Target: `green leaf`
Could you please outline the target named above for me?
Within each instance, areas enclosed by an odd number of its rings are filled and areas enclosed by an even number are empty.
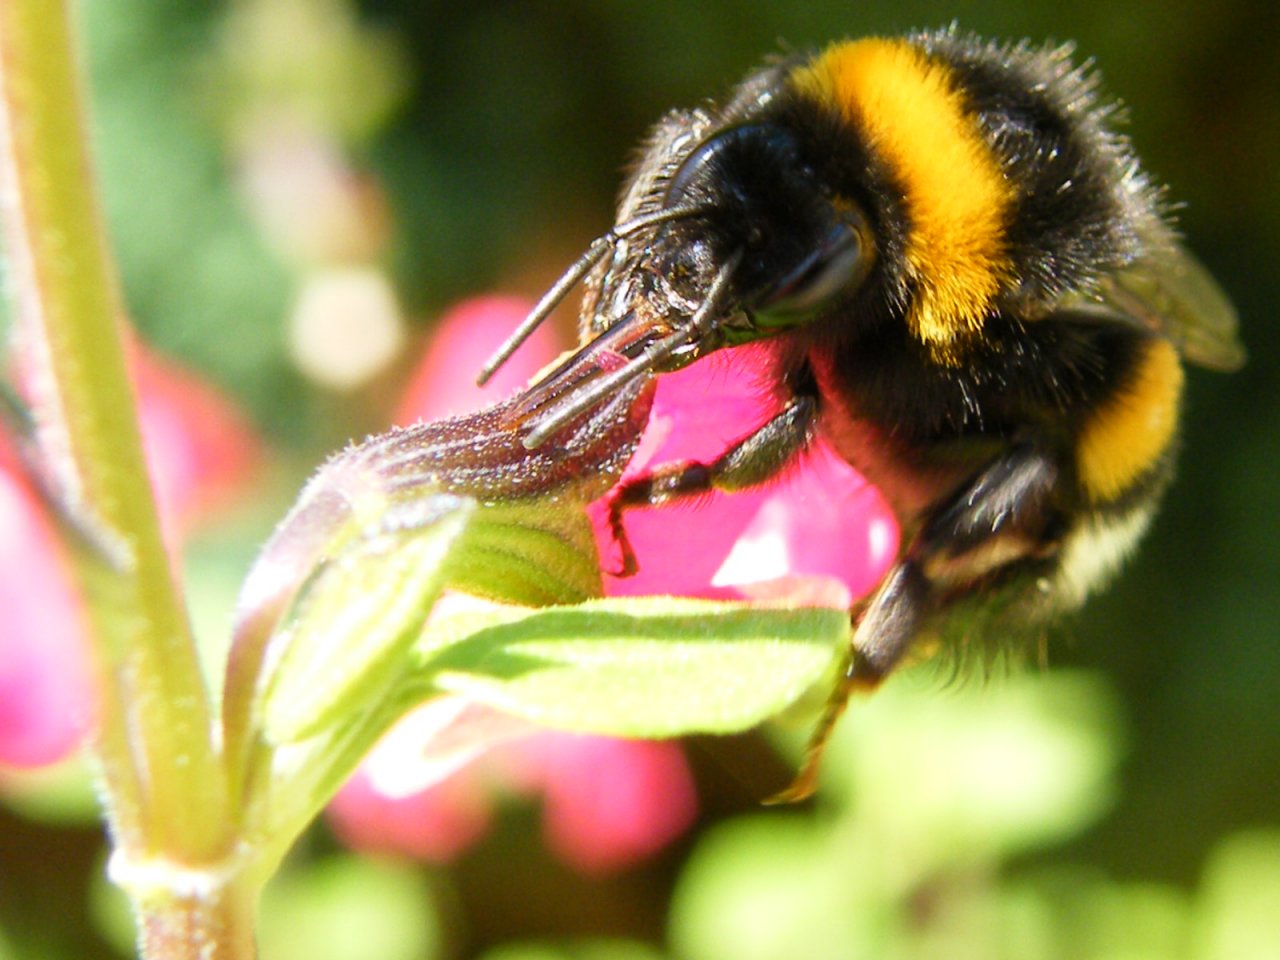
[[[264,714],[267,740],[278,744],[296,742],[358,712],[375,707],[380,694],[411,665],[406,657],[439,593],[445,586],[511,603],[539,605],[580,601],[599,594],[600,580],[590,528],[581,510],[563,510],[534,501],[482,506],[470,499],[436,492],[415,511],[428,519],[359,537],[349,537],[349,522],[333,536],[350,538],[333,559],[319,562],[300,592],[291,615],[269,644],[282,652],[266,691]]]
[[[461,695],[552,728],[631,737],[666,737],[698,732],[724,733],[746,729],[785,709],[827,673],[848,637],[849,623],[846,611],[829,609],[780,609],[664,597],[612,599],[534,611],[514,610],[450,618],[424,637],[418,648],[423,660],[417,679],[441,691]]]

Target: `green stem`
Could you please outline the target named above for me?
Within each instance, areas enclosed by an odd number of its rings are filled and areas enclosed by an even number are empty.
[[[122,864],[117,853],[111,864],[111,877],[130,893],[134,904],[141,956],[158,960],[252,960],[256,956],[255,919],[260,885],[246,874],[241,863],[209,864],[196,871],[184,871],[180,866],[162,861],[143,865]]]
[[[222,861],[232,836],[223,772],[215,745],[210,699],[163,541],[145,466],[121,337],[121,306],[101,224],[83,128],[83,101],[65,0],[0,0],[0,187],[10,267],[7,278],[14,294],[40,444],[60,497],[105,548],[83,567],[100,679],[100,733],[95,744],[109,816],[119,852],[134,862],[171,862],[187,870]],[[186,893],[174,888],[167,899],[180,911]]]

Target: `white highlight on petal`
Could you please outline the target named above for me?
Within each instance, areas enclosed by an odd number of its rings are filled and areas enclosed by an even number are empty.
[[[496,746],[534,733],[539,729],[523,719],[496,711],[460,696],[444,696],[428,702],[402,718],[375,746],[366,757],[363,766],[371,787],[378,793],[390,799],[402,798],[422,791],[444,780]]]
[[[878,518],[869,525],[868,532],[868,542],[872,556],[877,558],[889,556],[896,551],[898,543],[898,531],[895,525],[886,518]]]
[[[713,587],[726,587],[753,583],[785,577],[792,572],[791,559],[785,534],[786,510],[784,506],[769,500],[750,522],[710,581]]]

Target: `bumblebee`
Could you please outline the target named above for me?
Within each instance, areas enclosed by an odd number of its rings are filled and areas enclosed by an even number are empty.
[[[821,746],[853,688],[874,686],[925,640],[969,638],[974,618],[1039,622],[1075,607],[1114,570],[1142,533],[1170,476],[1183,390],[1183,358],[1226,371],[1243,362],[1232,306],[1175,236],[1161,190],[1143,173],[1127,140],[1112,129],[1114,110],[1099,99],[1095,74],[1072,63],[1070,48],[988,42],[951,30],[838,42],[815,54],[783,58],[751,74],[720,104],[669,113],[653,128],[622,194],[615,227],[592,243],[485,369],[488,376],[571,289],[583,282],[582,347],[518,398],[507,421],[530,451],[558,443],[565,430],[650,381],[725,346],[771,337],[777,414],[763,423],[744,424],[741,438],[712,462],[663,465],[613,490],[614,528],[624,546],[627,508],[765,483],[819,435],[883,491],[902,523],[903,544],[895,564],[869,599],[857,607],[843,679],[833,694],[792,797],[808,793]]]

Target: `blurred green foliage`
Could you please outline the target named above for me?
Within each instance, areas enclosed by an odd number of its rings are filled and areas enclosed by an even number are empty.
[[[1114,958],[1226,958],[1270,956],[1280,934],[1272,909],[1262,905],[1280,879],[1280,832],[1238,836],[1214,855],[1214,864],[1195,895],[1161,883],[1117,881],[1091,867],[1022,856],[1073,836],[1108,808],[1119,744],[1116,703],[1097,677],[1058,672],[1047,677],[1013,679],[994,688],[943,692],[909,675],[857,709],[834,749],[830,767],[843,780],[823,798],[836,801],[818,817],[797,813],[749,815],[719,825],[699,843],[676,890],[670,931],[677,955],[692,960],[765,960],[769,958],[996,958],[1099,960]]]
[[[829,765],[833,783],[815,808],[764,811],[711,768],[704,828],[687,850],[624,878],[586,883],[540,855],[520,814],[452,871],[373,867],[339,855],[319,836],[276,887],[265,956],[484,956],[491,960],[649,960],[669,949],[689,960],[766,957],[1260,958],[1280,955],[1280,641],[1280,482],[1280,337],[1271,318],[1280,297],[1280,7],[1260,0],[1159,4],[1086,0],[1060,7],[1010,2],[646,2],[288,2],[298,20],[276,40],[253,31],[253,0],[215,5],[174,0],[83,0],[83,23],[93,87],[92,123],[108,217],[132,318],[145,337],[213,379],[248,408],[279,451],[279,499],[191,548],[190,594],[211,636],[224,633],[231,586],[320,453],[384,423],[397,376],[342,397],[305,383],[289,361],[284,319],[308,266],[278,250],[256,220],[243,177],[245,131],[257,113],[305,105],[341,154],[385,195],[389,238],[366,256],[390,270],[411,321],[424,331],[451,300],[495,288],[535,292],[609,219],[619,172],[645,127],[665,109],[723,91],[766,53],[841,37],[957,22],[990,36],[1074,39],[1132,114],[1128,130],[1151,171],[1168,182],[1189,242],[1237,301],[1251,362],[1234,377],[1192,374],[1180,478],[1136,563],[1054,643],[1048,676],[996,683],[985,692],[914,690],[912,677],[852,713]],[[101,955],[106,948],[78,903],[101,866],[98,830],[46,822],[0,808],[0,958]],[[289,934],[326,937],[307,909],[370,931],[403,930],[403,941],[371,953],[298,951]]]

